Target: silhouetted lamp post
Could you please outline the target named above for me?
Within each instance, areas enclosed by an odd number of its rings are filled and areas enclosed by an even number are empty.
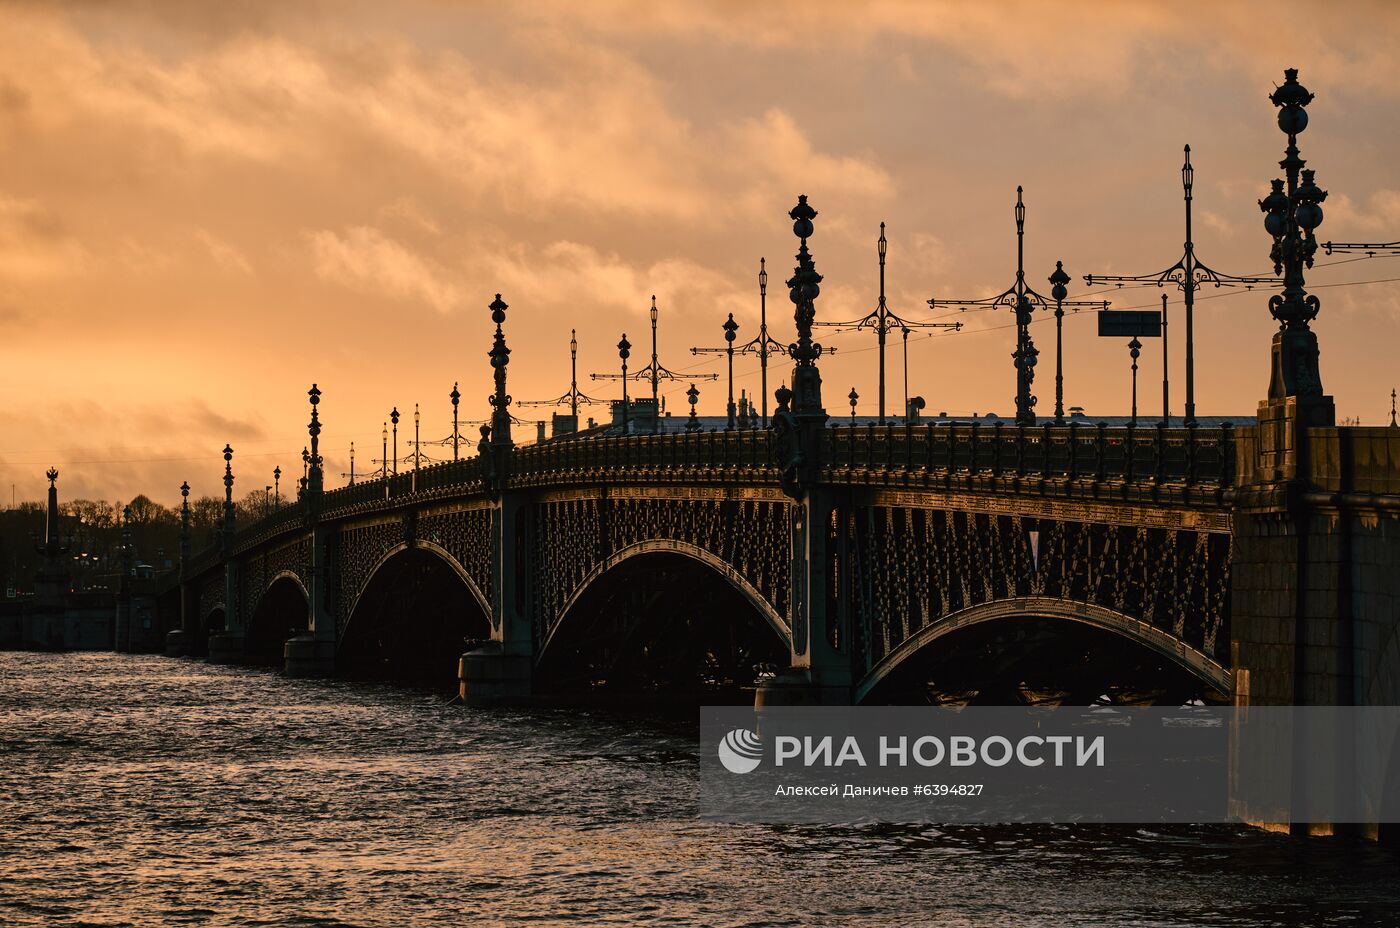
[[[1285,171],[1287,181],[1274,179],[1270,194],[1258,203],[1265,216],[1265,228],[1273,240],[1271,255],[1276,275],[1283,274],[1283,292],[1270,297],[1269,310],[1281,326],[1273,341],[1273,370],[1269,393],[1271,401],[1295,396],[1322,399],[1317,337],[1308,324],[1319,312],[1320,300],[1305,291],[1304,268],[1311,268],[1318,245],[1313,232],[1323,221],[1322,203],[1328,194],[1316,186],[1314,170],[1304,168],[1295,139],[1308,125],[1307,106],[1314,96],[1297,82],[1297,69],[1285,69],[1285,84],[1276,88],[1270,99],[1279,108],[1278,127],[1289,137],[1285,157],[1279,164]],[[1321,420],[1306,423],[1315,425],[1331,425],[1330,409]]]
[[[392,474],[396,476],[397,472],[398,455],[397,434],[397,427],[400,416],[395,405],[391,411],[390,420],[392,424],[393,442]]]
[[[454,387],[449,395],[451,400],[452,410],[453,431],[452,435],[453,461],[459,460],[460,433],[459,428],[459,413],[460,393],[458,389],[458,383],[454,381]]]
[[[767,428],[768,416],[767,368],[769,356],[773,354],[784,355],[788,353],[788,348],[769,336],[766,324],[766,290],[768,278],[765,259],[761,258],[759,275],[760,293],[760,320],[759,333],[755,338],[735,349],[739,354],[756,354],[760,360],[761,394],[761,417],[762,427]]]
[[[629,434],[629,419],[627,381],[627,363],[630,356],[631,345],[624,332],[617,346],[621,365],[622,401],[622,426],[624,435]]]
[[[1135,336],[1128,344],[1131,361],[1131,412],[1130,425],[1137,426],[1137,383],[1138,361],[1142,344]]]
[[[280,465],[275,467],[273,472],[274,480],[274,509],[280,509],[280,480],[281,472]]]
[[[578,422],[578,408],[580,404],[601,405],[607,402],[582,394],[577,388],[577,367],[578,345],[576,330],[571,329],[570,349],[571,361],[571,380],[569,390],[558,397],[548,400],[520,401],[520,406],[554,406],[568,404],[576,427]],[[603,379],[604,375],[594,375],[594,379]],[[609,377],[616,375],[605,375]]]
[[[382,438],[381,477],[386,480],[388,476],[388,443],[389,435],[387,422],[383,423]]]
[[[1029,329],[1034,309],[1048,309],[1048,301],[1026,284],[1024,266],[1024,244],[1025,210],[1022,187],[1018,186],[1014,212],[1017,240],[1017,267],[1015,280],[1012,286],[997,296],[976,300],[948,299],[929,299],[930,307],[957,306],[965,310],[969,308],[1009,308],[1014,311],[1017,329],[1016,348],[1012,355],[1017,379],[1016,406],[1016,423],[1023,425],[1034,425],[1036,421],[1034,409],[1037,399],[1031,392],[1038,353],[1030,336]],[[1070,301],[1058,300],[1057,307],[1091,307],[1107,309],[1108,301]]]
[[[736,339],[739,325],[734,319],[733,314],[729,313],[727,318],[722,327],[725,333],[726,346],[722,348],[700,347],[691,347],[692,354],[725,354],[727,358],[728,370],[727,430],[733,430],[736,425],[736,407],[733,388],[733,357],[735,350],[734,343]]]
[[[1052,286],[1052,297],[1055,301],[1056,347],[1055,397],[1054,418],[1055,424],[1060,425],[1064,424],[1062,328],[1064,313],[1063,304],[1067,294],[1067,288],[1070,278],[1063,270],[1062,261],[1056,261],[1056,270],[1048,278]]]
[[[853,426],[855,424],[856,416],[856,411],[859,395],[853,386],[848,394],[848,398],[851,410],[851,420]]]
[[[697,431],[701,428],[697,415],[696,409],[700,392],[692,383],[686,393],[690,408],[689,416],[685,430],[692,432]]]
[[[903,331],[905,358],[905,410],[907,414],[907,331],[910,327],[960,329],[961,323],[916,322],[903,319],[888,309],[885,280],[887,245],[885,222],[881,222],[877,248],[879,271],[879,291],[876,308],[863,317],[845,322],[813,322],[817,326],[860,329],[868,328],[876,333],[878,345],[878,418],[882,425],[886,420],[886,349],[887,335],[898,328]]]
[[[1275,282],[1268,277],[1245,277],[1219,273],[1197,260],[1192,237],[1192,209],[1194,173],[1190,158],[1190,145],[1184,148],[1184,161],[1181,171],[1185,212],[1185,239],[1183,256],[1174,264],[1159,273],[1133,276],[1089,274],[1084,279],[1088,285],[1114,283],[1121,287],[1124,283],[1153,284],[1161,288],[1172,282],[1183,292],[1185,312],[1185,423],[1188,427],[1196,425],[1194,386],[1194,336],[1193,313],[1195,292],[1207,284],[1217,287],[1239,285],[1267,284]]]

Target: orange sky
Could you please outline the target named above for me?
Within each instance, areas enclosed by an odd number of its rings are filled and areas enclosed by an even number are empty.
[[[41,497],[45,467],[60,466],[63,495],[126,499],[140,491],[172,503],[183,478],[200,494],[221,492],[222,444],[233,443],[239,495],[270,482],[274,464],[298,476],[310,382],[320,383],[329,472],[342,473],[351,439],[366,471],[389,408],[423,404],[425,439],[450,432],[449,390],[460,380],[464,418],[484,417],[490,388],[488,303],[499,290],[509,304],[510,392],[519,399],[552,397],[567,389],[567,332],[579,328],[581,372],[615,370],[617,337],[625,329],[646,364],[649,294],[661,305],[661,362],[676,370],[722,370],[689,356],[689,346],[721,344],[724,315],[734,312],[743,340],[756,333],[758,256],[769,258],[774,336],[792,339],[791,307],[782,288],[796,245],[785,213],[803,192],[820,212],[812,248],[825,279],[818,318],[854,318],[875,305],[878,222],[889,222],[889,299],[895,312],[928,319],[926,298],[995,295],[1013,280],[1015,186],[1026,186],[1028,278],[1038,289],[1061,258],[1083,294],[1083,273],[1149,273],[1177,259],[1182,239],[1179,169],[1183,142],[1195,152],[1198,253],[1220,271],[1266,273],[1269,245],[1257,206],[1285,146],[1266,95],[1288,65],[1318,97],[1300,147],[1330,195],[1320,239],[1399,239],[1400,7],[1379,4],[645,3],[504,4],[425,2],[399,4],[0,3],[0,441],[0,480],[22,500]],[[1400,282],[1319,289],[1323,379],[1341,415],[1387,422],[1400,317]],[[1010,318],[969,313],[958,336],[911,340],[911,392],[928,397],[929,411],[1013,413]],[[1202,414],[1250,414],[1266,390],[1271,323],[1262,294],[1203,301],[1198,308],[1198,404]],[[1089,315],[1066,320],[1067,401],[1098,415],[1126,413],[1127,357],[1119,341],[1096,340]],[[840,414],[853,384],[874,412],[875,358],[869,333],[821,336],[841,353],[822,362],[828,409]],[[1400,277],[1400,262],[1378,259],[1315,269],[1312,285]],[[1039,413],[1053,410],[1053,325],[1037,322]],[[1155,343],[1142,359],[1144,408],[1156,414],[1161,372]],[[701,412],[722,414],[724,382],[702,385]],[[1158,290],[1119,293],[1116,307],[1157,305]],[[1180,340],[1172,343],[1175,412],[1183,395]],[[739,386],[757,390],[757,361],[743,361]],[[898,350],[890,354],[892,409],[900,393]],[[684,382],[670,389],[668,407],[683,411]],[[583,383],[587,392],[609,396],[616,385]]]

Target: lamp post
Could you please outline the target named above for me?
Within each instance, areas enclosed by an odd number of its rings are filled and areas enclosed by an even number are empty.
[[[759,333],[755,338],[735,349],[739,354],[757,354],[760,362],[761,420],[762,427],[766,429],[768,422],[768,404],[767,375],[768,359],[771,354],[788,355],[788,347],[769,336],[766,323],[766,293],[768,276],[766,270],[766,260],[760,257],[759,285],[760,291],[760,318]]]
[[[856,419],[856,412],[859,395],[853,386],[848,395],[851,412],[851,423],[854,427]]]
[[[656,302],[656,296],[652,294],[649,315],[651,329],[652,347],[651,361],[648,365],[631,373],[631,377],[640,381],[645,380],[650,382],[653,402],[654,430],[660,430],[659,380],[680,381],[681,376],[660,364],[657,352],[657,334],[658,310]],[[617,374],[595,374],[591,378],[595,380],[612,380],[620,378]],[[717,379],[717,375],[690,375],[695,379]]]
[[[694,432],[699,430],[701,426],[697,416],[696,408],[698,403],[699,391],[692,382],[686,393],[690,408],[689,417],[686,426],[686,430],[690,432]]]
[[[729,313],[727,319],[722,325],[725,335],[726,346],[721,348],[715,347],[691,347],[692,354],[723,354],[727,356],[728,371],[727,430],[733,430],[736,426],[736,406],[734,398],[733,381],[733,357],[736,349],[734,343],[736,339],[739,325],[734,319],[733,314]]]
[[[624,436],[629,433],[629,418],[627,384],[627,362],[630,356],[631,345],[624,332],[617,346],[621,365],[622,401],[622,423]]]
[[[391,411],[390,420],[392,424],[393,445],[392,474],[397,475],[398,452],[397,437],[397,427],[400,416],[395,405]]]
[[[420,467],[421,459],[421,444],[420,440],[421,430],[421,422],[419,404],[415,402],[414,423],[415,430],[414,447],[414,466],[415,476]]]
[[[1036,421],[1034,409],[1037,399],[1031,392],[1038,353],[1030,336],[1029,327],[1035,309],[1048,309],[1048,301],[1026,284],[1024,266],[1024,242],[1025,210],[1022,187],[1018,186],[1014,212],[1017,240],[1017,267],[1015,280],[1012,286],[996,296],[977,300],[949,299],[929,299],[929,307],[956,306],[964,310],[971,308],[1009,308],[1015,312],[1017,331],[1016,348],[1012,355],[1016,372],[1017,387],[1015,421],[1021,425],[1034,425]],[[1078,308],[1089,307],[1105,309],[1109,306],[1108,301],[1074,301],[1058,300],[1056,306]]]
[[[280,509],[280,480],[281,472],[280,465],[275,467],[273,472],[274,480],[274,509]]]
[[[1138,361],[1142,344],[1135,336],[1128,344],[1131,361],[1131,412],[1130,425],[1137,426],[1137,381]]]
[[[1320,378],[1317,337],[1308,324],[1320,311],[1320,299],[1305,292],[1304,268],[1311,268],[1318,245],[1313,231],[1324,221],[1321,204],[1328,194],[1316,186],[1314,170],[1305,169],[1295,139],[1308,125],[1306,106],[1314,97],[1297,81],[1297,69],[1285,69],[1285,81],[1269,98],[1279,108],[1278,127],[1289,137],[1284,159],[1278,162],[1285,172],[1286,180],[1273,179],[1271,193],[1258,204],[1265,215],[1265,227],[1274,242],[1270,253],[1276,275],[1283,274],[1283,292],[1270,297],[1269,312],[1281,325],[1273,340],[1273,366],[1269,394],[1270,401],[1299,396],[1314,399],[1316,404],[1331,406],[1324,397]],[[1309,414],[1309,425],[1330,425],[1333,417],[1330,407]]]
[[[571,380],[569,390],[554,399],[546,400],[520,401],[519,406],[556,406],[568,403],[576,428],[578,417],[578,408],[580,404],[597,405],[603,404],[607,401],[590,397],[580,392],[577,385],[577,366],[578,344],[575,330],[571,329],[570,349],[571,363]],[[615,375],[595,375],[593,379],[608,379]]]
[[[1064,425],[1063,386],[1063,378],[1062,327],[1064,315],[1063,303],[1067,294],[1067,288],[1070,278],[1064,271],[1062,261],[1057,261],[1055,270],[1048,279],[1052,286],[1052,297],[1055,301],[1056,350],[1055,397],[1054,420],[1056,425]]]
[[[1161,315],[1161,332],[1163,352],[1163,425],[1170,424],[1168,336],[1167,330],[1168,320],[1167,308],[1168,300],[1167,294],[1163,293],[1161,297],[1162,306]]]
[[[271,512],[273,507],[272,500],[273,485],[266,485],[265,488],[264,513],[265,515]]]
[[[460,393],[458,389],[458,383],[454,381],[454,387],[449,395],[451,399],[453,428],[452,436],[453,458],[454,462],[459,460],[460,433],[459,428],[459,413]]]
[[[1192,211],[1194,172],[1190,156],[1190,146],[1186,144],[1181,172],[1185,217],[1185,238],[1183,255],[1177,262],[1158,273],[1132,276],[1088,274],[1084,279],[1088,285],[1114,283],[1121,287],[1126,283],[1149,284],[1164,287],[1169,283],[1175,284],[1182,292],[1185,311],[1185,397],[1184,422],[1189,428],[1196,425],[1194,386],[1194,302],[1196,291],[1208,284],[1216,287],[1241,285],[1272,284],[1275,280],[1265,277],[1247,277],[1220,273],[1202,263],[1195,254],[1192,232]]]
[[[886,226],[882,221],[877,242],[877,251],[879,270],[879,292],[876,307],[862,318],[841,322],[814,322],[813,325],[854,330],[868,328],[876,333],[878,346],[878,418],[882,425],[886,420],[886,349],[887,335],[896,329],[903,330],[905,357],[905,410],[907,414],[907,348],[908,328],[913,327],[936,329],[945,328],[956,331],[961,329],[962,323],[917,322],[903,319],[888,309],[885,278],[887,249]]]
[[[387,479],[388,475],[388,441],[389,435],[387,422],[383,424],[382,439],[383,443],[381,461],[381,478]]]
[[[489,353],[494,379],[495,390],[489,400],[492,409],[490,442],[493,448],[504,449],[513,447],[511,432],[512,416],[508,410],[513,398],[507,393],[507,370],[510,352],[505,339],[503,328],[508,306],[497,292],[492,303],[488,306],[495,329],[492,349]]]

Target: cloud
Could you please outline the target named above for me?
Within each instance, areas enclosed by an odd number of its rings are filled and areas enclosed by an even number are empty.
[[[215,236],[206,229],[200,227],[195,230],[196,237],[204,247],[217,266],[224,270],[244,275],[252,275],[253,269],[247,257],[238,249],[227,242]]]
[[[458,287],[448,279],[447,272],[435,263],[371,226],[356,226],[339,233],[329,230],[314,230],[306,233],[311,247],[315,273],[325,280],[356,290],[384,295],[400,302],[422,302],[441,313],[450,313],[460,304]]]

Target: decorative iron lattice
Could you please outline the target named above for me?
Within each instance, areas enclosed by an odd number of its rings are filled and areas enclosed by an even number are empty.
[[[1042,519],[952,510],[875,506],[849,510],[842,519],[844,564],[837,563],[837,575],[847,583],[857,649],[868,669],[921,629],[968,607],[1018,597],[1039,596],[1100,606],[1149,624],[1222,664],[1228,664],[1231,537],[1226,533]],[[1030,531],[1038,532],[1035,557],[1032,553]]]
[[[249,606],[248,613],[249,619],[256,611],[259,603],[276,577],[283,573],[290,573],[296,576],[304,588],[308,588],[311,562],[311,537],[306,535],[289,543],[243,560],[239,577],[240,600]]]
[[[493,587],[491,511],[488,507],[434,513],[417,520],[417,538],[432,542],[446,549],[471,578],[488,602],[492,601]]]
[[[405,521],[398,519],[391,521],[343,529],[339,534],[336,546],[336,563],[339,582],[334,588],[334,609],[338,634],[342,634],[348,624],[354,606],[370,579],[374,568],[389,551],[405,542],[407,535]]]
[[[205,582],[201,585],[199,595],[199,621],[202,625],[214,609],[224,609],[227,615],[225,581],[223,573],[211,573],[206,576]]]
[[[662,540],[677,541],[698,547],[739,573],[780,617],[788,614],[790,579],[789,505],[782,501],[742,499],[709,500],[699,499],[635,498],[601,500],[594,498],[535,503],[530,557],[533,585],[532,607],[536,640],[545,640],[562,617],[563,608],[595,568],[613,552],[641,542]]]

